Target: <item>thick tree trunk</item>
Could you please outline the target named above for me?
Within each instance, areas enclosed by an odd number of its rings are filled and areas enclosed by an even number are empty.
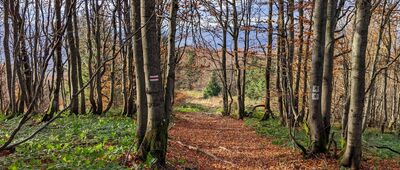
[[[311,72],[310,105],[310,114],[309,121],[311,138],[312,140],[311,153],[317,153],[326,152],[326,143],[325,142],[327,137],[325,134],[321,111],[321,92],[322,78],[324,54],[325,36],[324,38],[326,23],[325,25],[326,4],[324,0],[315,0],[315,8],[313,20],[313,30],[314,40],[313,44],[312,65]]]
[[[352,79],[351,86],[351,91],[350,108],[348,128],[348,136],[346,146],[346,150],[342,159],[341,164],[346,167],[350,167],[353,169],[360,169],[360,165],[362,152],[362,115],[364,107],[365,71],[365,56],[368,38],[368,30],[370,21],[371,11],[371,0],[356,0],[356,11],[355,26],[353,38],[352,49],[352,68],[351,75]]]
[[[160,45],[158,41],[155,5],[155,0],[141,0],[141,12],[142,40],[145,76],[146,81],[146,91],[148,106],[148,128],[145,137],[138,151],[139,157],[145,160],[149,152],[155,159],[153,163],[156,169],[164,167],[166,162],[167,135],[168,133],[168,118],[165,112],[164,105],[163,91],[161,79]]]

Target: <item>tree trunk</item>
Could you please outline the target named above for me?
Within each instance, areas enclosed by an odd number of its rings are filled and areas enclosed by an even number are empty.
[[[310,52],[310,47],[312,28],[312,24],[309,24],[308,33],[306,41],[306,46],[304,59],[303,70],[303,87],[302,104],[302,108],[299,116],[299,120],[297,121],[301,122],[304,121],[304,118],[308,119],[308,109],[306,108],[307,102],[307,92],[308,86],[307,88],[308,80],[308,60]],[[310,18],[313,19],[314,9],[315,0],[313,0],[312,5]],[[306,116],[307,114],[307,118]]]
[[[129,80],[128,84],[128,88],[129,94],[128,93],[127,113],[126,113],[129,117],[133,117],[134,115],[137,111],[135,100],[136,91],[135,87],[136,85],[135,81],[134,66],[134,51],[133,46],[132,39],[128,39],[130,40],[127,40],[127,47],[128,61],[127,59],[128,65],[127,63],[128,69],[128,80]],[[123,0],[126,11],[124,11],[125,26],[125,33],[128,37],[132,36],[132,35],[131,15],[130,17],[131,11],[130,12],[129,7],[128,1],[124,1]]]
[[[269,2],[268,25],[268,33],[267,52],[267,60],[265,77],[266,79],[266,89],[265,108],[265,112],[263,117],[262,120],[267,120],[273,114],[271,108],[271,99],[270,86],[271,86],[270,81],[271,73],[272,57],[272,53],[273,33],[272,19],[273,15],[273,0],[270,0]]]
[[[276,70],[277,74],[276,79],[276,89],[278,92],[278,98],[279,112],[281,120],[281,125],[285,125],[285,121],[283,107],[283,96],[281,84],[281,74],[281,66],[282,62],[281,61],[282,56],[282,51],[284,51],[284,43],[282,46],[282,42],[284,42],[284,16],[284,5],[283,0],[279,0],[278,3],[278,10],[279,8],[278,17],[278,27],[277,48],[277,66]]]
[[[315,0],[315,8],[313,20],[313,31],[314,38],[312,59],[311,78],[310,99],[311,97],[310,106],[310,114],[309,121],[311,138],[312,140],[311,153],[321,153],[326,152],[326,143],[325,142],[327,137],[325,134],[321,111],[321,95],[322,75],[323,69],[322,65],[324,60],[325,30],[326,25],[325,24],[326,4],[324,0]]]
[[[91,77],[93,76],[92,69],[92,60],[93,56],[92,41],[92,28],[91,26],[92,24],[90,20],[89,6],[88,1],[85,1],[86,22],[87,28],[87,34],[86,32],[87,37],[87,41],[88,57],[88,67],[89,77]],[[89,86],[89,99],[91,107],[92,112],[93,112],[98,109],[94,98],[94,82],[92,81]]]
[[[229,9],[228,5],[225,5],[225,13],[226,11],[225,21],[220,24],[223,26],[222,35],[223,36],[222,43],[222,59],[221,63],[222,73],[222,80],[223,88],[222,86],[223,104],[223,110],[224,110],[222,114],[225,116],[229,116],[231,113],[230,114],[229,100],[228,91],[229,91],[228,87],[227,70],[227,36],[229,17],[228,18],[229,13]],[[220,8],[221,12],[220,14],[220,18],[222,21],[223,13],[223,8],[222,1],[220,1]]]
[[[326,19],[325,43],[325,47],[323,63],[323,71],[321,101],[321,109],[323,124],[324,129],[326,137],[324,143],[328,143],[331,127],[330,123],[331,117],[331,110],[333,83],[333,61],[335,44],[335,40],[334,33],[336,26],[336,16],[337,0],[328,0]]]
[[[95,1],[93,5],[94,7],[94,23],[93,27],[95,41],[96,55],[96,69],[97,69],[101,68],[102,64],[102,56],[101,51],[102,47],[101,40],[101,34],[100,30],[101,26],[101,15],[100,11],[103,4],[103,2],[99,2],[101,3],[100,5],[98,1]],[[103,109],[102,90],[102,77],[101,70],[96,76],[96,85],[97,105],[97,110],[94,110],[94,114],[99,115],[103,114]]]
[[[77,67],[78,63],[77,58],[78,54],[78,50],[76,44],[75,44],[73,27],[72,16],[73,15],[71,15],[67,17],[68,23],[66,30],[66,37],[68,42],[68,46],[71,70],[70,69],[70,74],[71,78],[70,81],[72,89],[71,92],[71,96],[72,96],[78,92],[78,82],[79,84],[78,75],[78,69]],[[71,101],[71,106],[70,111],[75,114],[79,114],[79,100],[74,99],[72,100]],[[65,3],[65,11],[69,11],[72,8],[74,8],[74,4],[72,4],[73,0],[66,0]],[[73,9],[72,12],[75,13],[76,9]]]
[[[385,68],[384,70],[383,95],[384,100],[383,105],[383,112],[384,116],[383,120],[381,124],[380,130],[382,134],[383,134],[387,125],[388,119],[388,92],[387,94],[388,78],[389,74],[388,73],[388,68]],[[391,26],[390,21],[389,19],[388,32],[388,43],[386,47],[387,50],[386,65],[389,64],[391,56],[390,54],[391,54],[392,39],[391,34]]]
[[[114,102],[115,88],[115,59],[113,59],[112,62],[111,66],[110,79],[110,95],[108,103],[105,109],[104,108],[104,113],[107,113],[112,107]],[[118,33],[116,21],[116,14],[117,10],[115,9],[114,9],[112,15],[112,22],[113,38],[112,53],[112,57],[116,57],[116,48],[118,36]]]
[[[4,3],[4,13],[3,11],[4,19],[4,34],[3,41],[4,53],[6,68],[6,74],[8,94],[9,100],[9,104],[8,113],[12,114],[16,113],[16,109],[15,86],[13,79],[13,74],[12,69],[10,52],[9,45],[9,36],[10,32],[9,23],[9,15],[10,9],[9,0],[4,0],[3,5]]]
[[[164,106],[163,91],[161,80],[161,74],[160,49],[157,32],[155,4],[155,0],[141,0],[141,12],[142,40],[144,64],[144,70],[146,82],[146,92],[148,104],[148,128],[143,141],[138,151],[139,157],[145,160],[149,152],[155,159],[153,163],[156,169],[164,167],[166,162],[167,135],[168,131],[168,118],[165,112]]]
[[[299,26],[299,34],[298,36],[299,46],[297,54],[297,68],[295,84],[294,93],[294,106],[295,112],[299,113],[299,101],[300,95],[299,93],[300,89],[301,69],[303,53],[304,33],[304,2],[303,0],[299,0],[298,4]],[[299,114],[299,116],[296,121],[299,121],[299,118],[301,118],[301,114]]]
[[[368,29],[370,21],[371,11],[371,0],[356,0],[356,11],[355,26],[353,38],[352,49],[352,66],[351,75],[352,79],[351,86],[351,91],[350,108],[348,128],[348,135],[346,149],[344,155],[342,159],[341,164],[346,167],[350,167],[353,169],[360,169],[360,165],[362,152],[362,115],[364,107],[364,99],[365,91],[364,93],[365,77],[365,56],[368,38]]]
[[[175,73],[176,63],[175,42],[176,28],[176,24],[177,12],[179,8],[179,4],[178,0],[172,0],[170,10],[170,14],[168,42],[168,61],[167,74],[167,78],[165,94],[164,101],[165,99],[165,111],[168,118],[172,113],[172,109],[174,93],[175,85]]]
[[[48,121],[53,118],[54,113],[58,112],[59,110],[59,95],[61,87],[61,83],[63,76],[62,52],[62,45],[61,43],[57,43],[55,48],[53,61],[54,59],[54,65],[56,72],[55,80],[55,84],[53,90],[53,94],[47,114],[43,117],[42,121]],[[55,19],[56,19],[55,23],[56,27],[53,31],[57,34],[54,37],[54,42],[58,41],[62,42],[62,39],[61,28],[62,30],[61,21],[62,23],[61,16],[62,0],[56,0],[54,5],[55,7]]]
[[[239,32],[240,30],[239,21],[236,3],[236,0],[233,0],[231,4],[232,4],[233,12],[233,33],[232,37],[233,41],[233,45],[235,65],[236,77],[236,87],[237,95],[238,113],[239,119],[243,119],[245,115],[244,111],[244,106],[242,100],[243,102],[244,97],[242,93],[243,92],[242,87],[242,71],[240,66],[239,55]]]
[[[380,16],[381,21],[378,33],[378,37],[376,47],[377,48],[374,55],[371,73],[370,74],[370,91],[368,92],[368,96],[366,112],[363,116],[363,131],[365,130],[367,126],[368,118],[372,113],[372,105],[375,94],[374,95],[375,89],[375,82],[376,81],[372,80],[376,73],[377,69],[378,59],[380,55],[381,45],[385,27],[388,21],[389,20],[385,16],[386,10],[387,0],[383,1],[383,8],[381,14],[381,18]]]
[[[86,113],[85,93],[84,87],[82,65],[82,59],[79,49],[80,51],[80,43],[79,32],[78,23],[79,21],[76,12],[73,13],[74,32],[75,41],[77,52],[77,66],[78,74],[79,86],[79,90],[81,90],[80,97],[80,113],[82,114]],[[76,1],[74,4],[74,11],[76,11],[78,10]]]
[[[147,110],[147,103],[145,87],[145,81],[143,57],[141,36],[140,23],[141,16],[140,13],[140,7],[141,5],[139,0],[132,1],[133,27],[137,33],[133,35],[134,42],[133,40],[134,52],[135,61],[136,83],[137,106],[138,109],[137,118],[137,130],[136,135],[138,143],[136,145],[138,150],[144,138],[146,132],[148,111]]]

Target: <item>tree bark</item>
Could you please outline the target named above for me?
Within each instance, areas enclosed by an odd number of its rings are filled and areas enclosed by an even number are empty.
[[[311,72],[310,105],[310,114],[309,121],[311,138],[312,140],[311,153],[321,153],[326,152],[326,146],[325,139],[327,136],[325,135],[324,126],[321,113],[321,93],[322,77],[323,67],[322,67],[324,56],[325,35],[325,31],[326,23],[325,25],[326,4],[324,0],[315,0],[315,8],[313,20],[313,30],[314,40],[313,44],[312,65]]]
[[[78,50],[74,39],[74,32],[73,28],[72,15],[71,15],[67,17],[67,22],[68,24],[66,30],[66,37],[68,42],[68,46],[71,70],[70,71],[70,82],[72,90],[71,89],[71,94],[77,94],[78,90],[78,82],[79,84],[78,75],[78,69],[77,67],[78,63],[77,58],[78,54]],[[70,111],[75,114],[79,114],[79,100],[74,99],[74,100],[69,101],[71,102],[71,106]],[[75,2],[72,3],[72,0],[66,0],[65,3],[65,11],[69,11],[69,9],[73,8]],[[76,9],[75,10],[74,8],[73,13],[75,13]]]
[[[283,107],[283,96],[281,84],[281,78],[284,74],[281,74],[281,67],[282,61],[281,63],[282,54],[284,50],[285,47],[284,42],[284,4],[283,0],[279,0],[278,3],[278,11],[279,9],[278,16],[278,27],[277,48],[277,66],[276,70],[277,74],[276,79],[276,89],[278,93],[278,104],[279,112],[281,120],[281,125],[285,125],[285,121]]]
[[[135,100],[136,91],[135,87],[136,85],[134,70],[134,51],[133,46],[132,39],[128,39],[130,40],[127,40],[127,49],[128,61],[127,59],[128,65],[127,63],[128,71],[128,90],[129,94],[128,95],[127,112],[127,116],[131,117],[135,116],[134,115],[137,111]],[[123,0],[126,11],[124,11],[125,32],[125,33],[128,37],[132,36],[132,31],[131,18],[130,13],[131,15],[130,7],[128,3],[128,1],[124,1]]]
[[[82,59],[80,51],[80,43],[79,32],[78,23],[79,21],[76,12],[73,13],[74,32],[74,37],[77,50],[77,65],[79,85],[79,89],[82,90],[80,94],[80,99],[79,97],[80,103],[80,113],[82,114],[86,113],[85,91],[84,87],[82,65]],[[74,11],[78,10],[76,1],[74,4]]]
[[[267,120],[273,114],[271,108],[271,97],[270,88],[271,84],[270,79],[271,75],[272,55],[273,32],[272,20],[273,14],[273,7],[274,1],[272,0],[270,0],[268,4],[269,4],[268,12],[269,10],[268,17],[268,31],[267,50],[267,60],[265,77],[266,81],[266,90],[265,107],[265,111],[262,120]]]
[[[331,118],[331,110],[333,83],[333,61],[335,44],[335,40],[334,33],[336,26],[336,16],[337,0],[328,0],[326,16],[326,20],[325,43],[325,47],[323,63],[323,71],[321,101],[321,110],[324,129],[326,137],[324,143],[327,144],[329,139],[331,126],[330,122]]]
[[[177,12],[179,8],[179,4],[178,0],[172,0],[170,10],[170,14],[168,42],[168,57],[167,78],[165,94],[164,101],[165,99],[165,111],[168,118],[172,113],[172,109],[174,93],[175,85],[175,75],[176,63],[177,63],[176,59],[175,44],[176,26]]]
[[[4,34],[3,41],[4,53],[6,68],[7,89],[8,91],[9,103],[8,114],[12,114],[16,113],[16,104],[15,89],[15,85],[13,79],[13,73],[12,69],[10,52],[9,45],[9,38],[10,32],[9,23],[9,19],[10,9],[9,0],[4,0],[3,4],[4,6],[4,13],[3,11],[4,20],[3,18],[4,24]]]
[[[62,54],[62,45],[61,43],[57,43],[55,48],[53,60],[54,60],[54,65],[56,72],[55,80],[55,84],[53,90],[53,94],[47,114],[43,117],[42,121],[48,121],[53,118],[54,113],[58,112],[59,110],[59,95],[61,87],[61,83],[63,76]],[[62,37],[61,30],[62,28],[61,23],[62,21],[61,16],[62,0],[56,0],[54,5],[55,11],[55,29],[54,31],[56,36],[54,36],[54,42],[59,41],[63,42],[62,41]]]
[[[163,91],[161,78],[160,45],[158,40],[155,5],[155,0],[141,0],[141,11],[142,41],[144,64],[144,70],[146,82],[146,93],[148,105],[148,120],[147,131],[144,139],[138,151],[138,155],[142,160],[146,159],[148,152],[155,158],[153,165],[157,168],[161,168],[165,166],[166,160],[167,137],[168,131],[168,118],[165,112],[164,105]]]
[[[350,108],[348,128],[348,135],[346,149],[344,155],[342,159],[341,164],[346,167],[350,167],[353,169],[360,169],[360,165],[362,152],[362,115],[364,107],[365,71],[365,56],[368,38],[368,30],[370,21],[371,11],[371,0],[356,0],[356,11],[355,26],[353,38],[352,49],[352,66],[351,75],[352,79],[351,86],[351,91]]]
[[[148,111],[147,110],[147,103],[145,87],[145,77],[144,70],[143,53],[141,37],[141,21],[140,7],[141,5],[139,0],[132,1],[133,27],[136,33],[133,36],[134,42],[133,40],[134,52],[135,61],[136,83],[137,107],[138,108],[137,119],[137,130],[136,135],[138,143],[136,145],[138,150],[144,138],[146,132],[147,124]]]

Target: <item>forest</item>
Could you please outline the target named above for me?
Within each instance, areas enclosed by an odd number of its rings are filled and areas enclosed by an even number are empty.
[[[400,169],[400,33],[400,0],[0,0],[0,169],[10,170],[27,169],[255,169]]]

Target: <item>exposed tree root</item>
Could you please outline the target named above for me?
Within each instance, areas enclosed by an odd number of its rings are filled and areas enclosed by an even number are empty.
[[[218,157],[213,154],[209,152],[204,150],[197,147],[186,144],[182,143],[184,142],[174,140],[170,140],[170,142],[174,142],[178,144],[191,150],[193,150],[199,152],[208,156],[216,160],[220,161],[224,163],[229,164],[232,166],[236,166],[235,164],[229,161],[227,161]]]
[[[400,155],[400,151],[398,151],[386,146],[370,146],[373,147],[380,149],[386,149],[391,151],[395,153]]]

